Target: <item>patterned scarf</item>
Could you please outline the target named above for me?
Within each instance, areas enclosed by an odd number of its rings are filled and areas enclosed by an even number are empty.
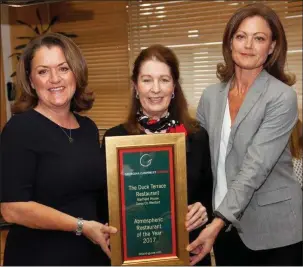
[[[166,132],[170,132],[170,129],[173,128],[181,124],[179,122],[171,118],[169,111],[164,117],[163,117],[157,120],[153,119],[151,119],[146,115],[141,112],[143,111],[138,111],[137,114],[137,120],[138,122],[143,128],[148,130],[153,133],[158,133],[164,130],[166,130]]]
[[[137,114],[137,120],[144,129],[148,130],[153,133],[158,133],[164,130],[168,130],[170,127],[174,127],[177,125],[179,125],[179,122],[175,120],[172,119],[168,111],[164,117],[163,117],[157,120],[151,119],[140,111],[138,111]]]

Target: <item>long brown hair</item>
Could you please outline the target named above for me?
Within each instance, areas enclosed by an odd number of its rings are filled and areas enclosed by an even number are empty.
[[[46,33],[30,41],[24,50],[17,65],[16,75],[17,79],[17,88],[21,91],[21,95],[12,108],[12,113],[21,113],[35,107],[38,103],[38,97],[35,90],[31,86],[30,78],[31,68],[31,63],[37,50],[44,46],[49,47],[57,46],[61,48],[68,64],[74,74],[76,81],[76,90],[71,103],[71,111],[78,111],[89,110],[92,106],[94,100],[93,93],[87,90],[88,76],[88,71],[86,62],[80,50],[72,40],[65,36],[57,33]]]
[[[290,139],[290,149],[291,153],[294,158],[298,158],[302,157],[303,145],[302,126],[302,122],[299,118],[295,126],[292,131],[292,133]]]
[[[137,122],[136,115],[141,106],[140,100],[136,98],[136,94],[135,87],[138,82],[138,78],[142,64],[148,60],[155,59],[166,64],[170,69],[174,84],[174,91],[175,97],[171,101],[169,105],[168,109],[173,118],[183,124],[189,134],[195,132],[199,129],[199,123],[194,119],[190,117],[188,109],[188,105],[181,87],[180,82],[179,64],[178,60],[176,56],[172,50],[162,45],[157,44],[149,47],[141,51],[134,63],[133,68],[131,79],[133,84],[133,87],[131,93],[131,103],[129,109],[127,121],[124,124],[125,127],[130,134],[140,134],[140,128]]]
[[[264,69],[270,74],[290,86],[294,84],[296,80],[294,74],[286,74],[284,71],[287,53],[287,42],[285,32],[282,24],[276,12],[269,7],[261,3],[257,3],[248,5],[237,10],[230,19],[227,24],[224,32],[222,50],[223,50],[224,64],[220,62],[217,66],[217,77],[223,82],[229,81],[235,72],[230,45],[235,33],[244,19],[256,16],[262,17],[268,24],[272,33],[272,41],[276,41],[275,49],[271,55],[269,55],[264,65]]]

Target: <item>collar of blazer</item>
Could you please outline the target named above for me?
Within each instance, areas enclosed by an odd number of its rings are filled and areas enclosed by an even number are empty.
[[[228,143],[226,155],[227,156],[231,149],[235,134],[236,131],[240,125],[244,118],[245,118],[252,108],[257,102],[265,88],[270,75],[266,70],[262,70],[255,80],[252,85],[249,89],[242,104],[234,122],[231,127],[231,130]],[[220,140],[221,138],[221,133],[224,115],[228,94],[230,86],[233,76],[229,81],[220,88],[220,92],[218,95],[217,104],[218,110],[218,114],[217,127],[215,133],[215,138],[214,143],[218,145],[215,148],[215,158],[218,158]]]
[[[249,90],[249,91],[253,88],[254,88],[256,84],[257,86],[259,82],[263,80],[267,80],[269,78],[270,74],[264,69],[263,69],[256,78],[254,82]],[[226,91],[226,90],[229,91],[231,83],[234,77],[234,74],[229,81],[227,83],[223,84],[223,85],[220,89],[221,92]]]

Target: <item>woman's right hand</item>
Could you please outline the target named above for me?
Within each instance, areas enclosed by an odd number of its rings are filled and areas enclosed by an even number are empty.
[[[83,234],[94,243],[99,245],[102,249],[108,256],[110,259],[111,253],[109,249],[109,238],[110,234],[114,234],[118,231],[117,230],[116,228],[111,226],[105,225],[95,221],[84,221],[83,228]]]
[[[185,222],[186,230],[190,232],[191,231],[200,227],[206,223],[207,223],[208,219],[206,208],[199,202],[197,202],[188,206],[188,212],[186,215],[186,220]]]

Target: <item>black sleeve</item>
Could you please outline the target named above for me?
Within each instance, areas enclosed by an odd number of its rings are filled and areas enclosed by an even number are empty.
[[[207,211],[209,218],[211,218],[213,209],[212,206],[212,200],[213,182],[213,178],[211,166],[211,160],[209,144],[209,138],[207,133],[205,129],[204,131],[205,135],[203,144],[202,145],[203,161],[202,163],[201,176],[204,177],[204,187],[202,199],[202,204],[204,204],[207,210]]]
[[[212,189],[213,183],[211,165],[210,153],[209,144],[209,140],[208,135],[205,129],[201,127],[200,131],[197,132],[188,137],[187,158],[187,165],[188,187],[188,203],[192,204],[196,202],[200,202],[206,207],[209,217],[212,213]]]
[[[82,119],[84,119],[88,121],[88,123],[90,123],[91,124],[93,129],[94,129],[95,135],[95,139],[98,144],[99,148],[100,146],[100,137],[99,130],[96,124],[93,120],[88,117],[84,116],[82,117],[77,114],[75,114],[76,117],[81,120]]]
[[[101,154],[101,158],[102,174],[101,176],[105,178],[105,185],[99,197],[97,204],[97,213],[99,220],[103,223],[107,223],[109,220],[108,207],[108,203],[107,184],[107,179],[106,164],[106,160],[104,142],[104,135],[103,137],[100,149]]]
[[[25,131],[25,127],[29,127],[28,125],[24,125],[20,119],[13,117],[7,124],[3,130],[1,137],[1,145],[0,149],[2,170],[1,168],[2,188],[2,202],[9,202],[28,201],[32,200],[37,161],[36,155],[31,147],[30,142],[31,136],[28,131]]]
[[[199,131],[193,134],[190,134],[187,139],[187,160],[188,200],[188,204],[192,204],[196,202],[201,202],[205,206],[210,222],[212,218],[212,183],[213,185],[211,166],[209,144],[209,140],[208,135],[205,129],[201,127]],[[190,232],[189,237],[191,241],[195,240],[206,225],[201,227],[203,228],[198,228]]]

